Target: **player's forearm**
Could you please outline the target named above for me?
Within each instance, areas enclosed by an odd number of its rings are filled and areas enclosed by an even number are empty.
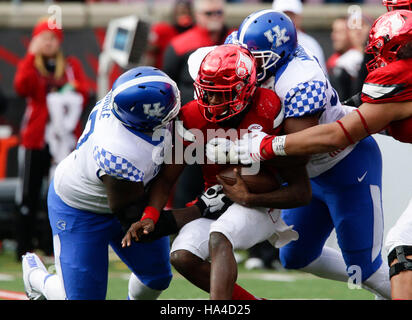
[[[157,179],[150,188],[149,199],[147,206],[150,206],[156,208],[159,212],[163,209],[167,202],[172,190],[173,186],[166,182],[160,179]]]
[[[156,208],[159,212],[163,209],[167,202],[174,186],[177,180],[184,168],[184,165],[176,165],[173,164],[169,165],[164,165],[164,166],[158,176],[153,183],[150,188],[148,206]]]
[[[371,104],[365,103],[359,108],[333,123],[317,125],[285,136],[272,137],[271,140],[265,138],[261,146],[265,150],[272,149],[264,154],[266,159],[272,158],[277,156],[294,155],[306,155],[329,152],[345,148],[349,145],[358,141],[371,134],[379,132],[394,121],[406,118],[412,115],[412,102],[397,103]]]
[[[350,143],[341,128],[340,128],[338,123],[334,122],[329,124],[315,126],[302,131],[287,135],[284,142],[284,153],[287,155],[305,155],[329,152],[347,147]]]
[[[186,224],[194,220],[195,219],[202,217],[201,213],[199,209],[196,205],[194,205],[189,207],[177,209],[173,209],[172,212],[176,222],[176,224],[179,229],[183,227]]]

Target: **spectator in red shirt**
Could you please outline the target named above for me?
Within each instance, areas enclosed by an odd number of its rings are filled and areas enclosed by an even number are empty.
[[[80,117],[86,103],[88,92],[88,88],[83,69],[79,60],[73,57],[65,57],[62,52],[61,45],[63,38],[63,31],[52,19],[44,19],[39,21],[33,30],[32,37],[27,53],[18,65],[14,80],[14,88],[18,95],[26,98],[27,106],[21,125],[18,161],[18,170],[19,182],[16,194],[17,217],[16,236],[18,244],[17,249],[17,260],[23,254],[34,249],[33,240],[36,230],[40,228],[37,220],[37,213],[40,202],[43,177],[49,175],[49,170],[73,149],[80,133]],[[50,230],[50,238],[44,239],[45,231],[39,238],[39,245],[48,255],[53,253]]]
[[[160,69],[163,69],[163,63],[164,53],[171,40],[177,35],[186,31],[194,26],[194,21],[192,9],[192,5],[190,0],[176,0],[173,9],[171,17],[171,23],[167,22],[160,22],[152,25],[149,37],[148,60],[148,65],[152,65]]]

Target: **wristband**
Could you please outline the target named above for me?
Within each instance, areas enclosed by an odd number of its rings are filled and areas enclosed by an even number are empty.
[[[272,147],[274,155],[281,156],[286,156],[285,147],[286,135],[281,135],[283,136],[275,136],[272,141]]]
[[[141,221],[146,219],[150,219],[153,220],[154,224],[156,224],[159,218],[160,214],[160,212],[155,208],[151,206],[147,206],[144,210],[144,213],[141,219]]]
[[[270,159],[275,157],[275,153],[273,151],[272,144],[272,140],[276,137],[268,135],[262,139],[260,146],[260,154],[263,159],[266,160]]]

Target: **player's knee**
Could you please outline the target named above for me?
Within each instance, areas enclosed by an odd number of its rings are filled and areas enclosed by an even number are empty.
[[[170,283],[172,278],[172,274],[168,275],[161,275],[153,277],[147,278],[143,278],[139,279],[136,275],[132,274],[129,280],[128,291],[128,298],[131,300],[152,300],[156,299],[161,293],[164,290],[168,287]]]
[[[144,275],[140,275],[138,279],[133,273],[129,281],[129,288],[138,288],[137,292],[140,290],[144,291],[147,289],[159,291],[166,290],[169,286],[173,276],[170,267],[168,270],[164,270],[153,273],[149,275],[148,274]]]
[[[154,290],[160,290],[158,291],[164,290],[168,288],[172,279],[172,274],[171,272],[169,273],[164,273],[156,275],[152,275],[152,276],[140,279],[143,284],[147,287]]]
[[[300,253],[295,253],[289,250],[283,250],[281,249],[279,253],[279,258],[282,265],[285,269],[298,269],[306,267],[308,264],[314,260],[306,256],[299,252]]]
[[[280,256],[280,261],[282,265],[285,269],[297,269],[301,268],[294,258],[291,258],[287,256]]]
[[[187,250],[176,250],[171,253],[170,259],[171,263],[179,273],[185,274],[187,270],[193,270],[193,266],[194,266],[196,261],[194,260],[198,260],[201,258],[199,258],[189,251]]]
[[[232,245],[228,238],[223,234],[219,232],[211,232],[209,238],[209,249],[211,254],[215,251],[228,250],[232,250]]]
[[[164,274],[156,277],[153,277],[146,281],[145,282],[146,285],[150,288],[154,290],[164,290],[168,288],[172,279],[172,274]]]

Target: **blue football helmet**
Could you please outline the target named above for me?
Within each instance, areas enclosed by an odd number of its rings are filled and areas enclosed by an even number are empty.
[[[127,71],[117,78],[112,87],[111,95],[112,103],[112,112],[122,123],[132,129],[142,132],[150,132],[164,126],[174,118],[175,118],[179,111],[181,106],[180,93],[176,84],[167,74],[156,68],[148,66],[140,66]]]
[[[297,35],[295,26],[291,19],[284,13],[272,10],[261,10],[251,14],[243,20],[239,28],[236,41],[241,45],[247,47],[253,54],[257,60],[258,64],[260,64],[258,74],[258,81],[262,82],[274,74],[277,68],[286,62],[290,55],[294,53],[297,47]]]

